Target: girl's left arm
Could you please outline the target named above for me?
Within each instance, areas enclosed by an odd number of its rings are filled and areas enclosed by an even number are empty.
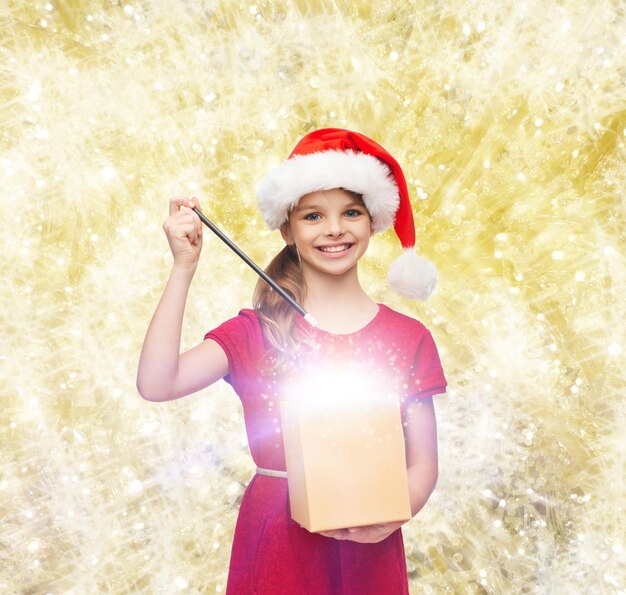
[[[412,513],[413,517],[423,508],[434,489],[438,478],[438,463],[437,432],[435,411],[432,396],[409,402],[406,408],[406,413],[404,421],[404,430],[406,445],[407,470]]]

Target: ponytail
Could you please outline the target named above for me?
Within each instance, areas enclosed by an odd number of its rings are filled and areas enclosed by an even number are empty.
[[[304,331],[296,326],[296,319],[297,313],[293,307],[264,281],[258,279],[253,295],[253,304],[260,320],[269,349],[266,355],[265,369],[269,372],[284,370],[294,361],[303,344],[310,343],[311,337]],[[306,295],[306,285],[295,245],[286,245],[272,260],[264,271],[292,296],[297,303],[302,304]]]

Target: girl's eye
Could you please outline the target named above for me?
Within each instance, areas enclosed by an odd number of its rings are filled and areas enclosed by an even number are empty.
[[[303,218],[306,220],[312,221],[316,221],[319,217],[319,214],[315,213],[309,213]]]
[[[347,210],[345,214],[349,217],[356,217],[360,215],[361,214],[360,211],[359,211],[355,209]]]

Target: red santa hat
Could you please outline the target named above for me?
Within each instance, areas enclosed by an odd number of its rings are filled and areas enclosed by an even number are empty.
[[[270,229],[277,229],[288,220],[288,214],[297,204],[301,197],[311,192],[341,188],[360,194],[371,216],[374,231],[382,232],[392,224],[403,248],[403,254],[392,263],[388,273],[388,279],[390,286],[403,296],[425,300],[436,287],[437,271],[433,264],[415,253],[415,226],[405,178],[397,161],[380,145],[364,135],[344,129],[327,128],[311,132],[300,140],[287,160],[269,172],[258,186],[257,195],[261,212]]]

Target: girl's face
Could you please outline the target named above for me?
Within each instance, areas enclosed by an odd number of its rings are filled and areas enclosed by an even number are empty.
[[[299,252],[303,268],[310,267],[320,272],[336,275],[342,274],[353,268],[366,250],[373,232],[371,218],[362,200],[352,194],[340,189],[314,192],[303,196],[297,205],[290,213],[288,222],[281,226],[281,233],[287,244],[295,244]]]

